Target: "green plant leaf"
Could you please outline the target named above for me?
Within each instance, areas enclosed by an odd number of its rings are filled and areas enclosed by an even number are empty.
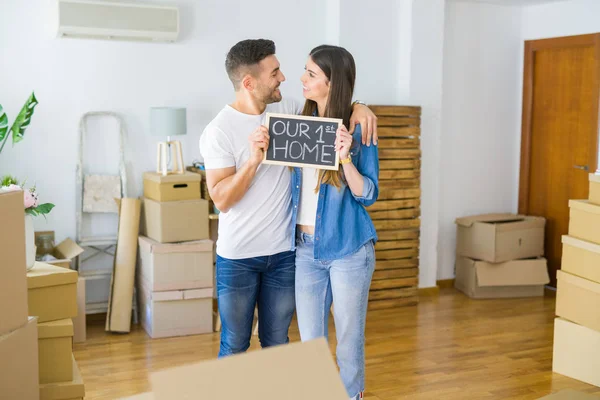
[[[14,122],[11,128],[13,144],[20,142],[23,138],[25,130],[30,124],[34,109],[38,102],[33,92],[32,93],[22,108]]]
[[[54,207],[55,205],[51,203],[45,203],[37,206],[35,209],[38,213],[44,215],[44,214],[48,214]]]
[[[1,104],[0,107],[0,141],[4,140],[8,131],[8,118]]]
[[[0,182],[0,186],[9,186],[12,184],[18,185],[18,182],[16,178],[9,175],[5,175]]]
[[[25,210],[25,213],[33,216],[37,216],[39,214],[36,210],[35,208],[29,208]]]

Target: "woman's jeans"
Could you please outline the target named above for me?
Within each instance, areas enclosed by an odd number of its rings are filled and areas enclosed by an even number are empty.
[[[370,241],[355,253],[341,259],[326,261],[315,261],[313,236],[299,231],[297,238],[295,288],[297,317],[302,342],[328,335],[328,318],[332,302],[335,306],[333,311],[337,341],[336,355],[341,377],[350,398],[356,396],[364,390],[365,372],[365,328],[369,289],[375,265],[373,241]]]

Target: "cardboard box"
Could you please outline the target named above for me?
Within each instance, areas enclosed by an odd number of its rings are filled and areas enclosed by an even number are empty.
[[[586,200],[569,200],[570,213],[569,228],[569,235],[593,243],[600,244],[600,206],[593,204]]]
[[[73,343],[80,343],[85,342],[86,338],[86,279],[79,276],[77,284],[77,317],[72,318],[74,334],[73,337]]]
[[[23,326],[4,335],[0,336],[0,398],[5,399],[34,400],[39,399],[39,395],[38,386],[39,382],[38,367],[38,342],[37,321],[35,317],[30,317]]]
[[[562,238],[563,248],[561,269],[566,272],[595,282],[600,283],[600,245],[580,240],[576,238],[565,235]]]
[[[214,244],[211,240],[207,240],[169,244],[162,244],[141,235],[139,239],[140,269],[139,274],[146,282],[147,287],[153,291],[165,291],[213,287],[214,264],[213,251]]]
[[[132,308],[137,250],[137,241],[139,234],[139,229],[141,209],[141,203],[139,199],[131,198],[118,199],[119,214],[118,241],[111,281],[111,285],[105,330],[115,332],[129,332],[131,327]]]
[[[28,320],[27,288],[25,252],[25,232],[23,194],[22,190],[14,192],[0,193],[0,242],[1,269],[0,290],[0,335],[10,332],[26,324]]]
[[[559,392],[543,397],[537,400],[597,400],[600,398],[594,395],[588,394],[570,389],[564,389]]]
[[[593,204],[600,205],[600,173],[596,172],[598,173],[593,174],[589,174],[589,201]]]
[[[312,341],[293,343],[190,365],[168,369],[151,374],[150,380],[154,397],[156,400],[193,398],[214,399],[275,400],[302,400],[314,398],[332,400],[347,400],[348,397],[325,339],[320,338]],[[235,384],[232,384],[232,377],[235,377]]]
[[[72,356],[72,370],[73,378],[71,382],[66,382],[47,384],[39,384],[39,390],[40,400],[67,400],[80,399],[85,396],[85,392],[84,383],[75,359]]]
[[[600,386],[600,332],[599,332],[560,318],[556,318],[554,330],[553,371],[554,372],[576,379],[595,386]]]
[[[144,198],[143,203],[142,228],[142,234],[152,239],[161,243],[166,243],[188,241],[200,240],[209,238],[208,205],[206,200],[197,200],[162,202],[157,202],[153,200]]]
[[[544,239],[545,219],[540,217],[523,216],[511,214],[488,214],[461,218],[456,219],[457,229],[457,255],[474,259],[495,263],[527,258],[539,257],[544,255]]]
[[[565,319],[579,324],[600,332],[600,284],[559,270],[557,273],[557,286],[556,315]]]
[[[201,176],[198,174],[186,171],[184,174],[172,174],[165,176],[161,174],[153,172],[148,172],[144,173],[144,197],[150,199],[160,202],[191,200],[196,200],[201,198],[200,188]]]
[[[85,251],[71,239],[67,238],[53,248],[51,255],[57,259],[53,260],[42,261],[49,264],[72,269],[72,263],[75,258],[76,257]],[[37,255],[39,255],[42,250],[40,245],[44,237],[53,242],[55,242],[55,236],[54,231],[41,231],[39,232],[35,232],[35,241],[37,248]]]
[[[139,288],[141,319],[142,325],[150,337],[158,338],[200,334],[213,332],[212,288],[162,292],[152,292],[142,284]]]
[[[37,316],[39,323],[70,318],[77,316],[77,287],[78,273],[75,271],[44,263],[36,262],[32,270],[27,273],[29,314]]]
[[[38,324],[39,373],[40,383],[44,384],[51,383],[69,381],[73,380],[72,359],[72,345],[74,332],[72,320],[70,318],[61,320]]]
[[[505,263],[493,264],[482,261],[477,261],[464,257],[457,257],[455,287],[470,297],[475,298],[499,298],[544,296],[544,284],[549,283],[546,259],[542,258],[536,259],[510,261]]]

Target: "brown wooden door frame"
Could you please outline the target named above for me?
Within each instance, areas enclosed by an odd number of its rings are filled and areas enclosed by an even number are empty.
[[[519,192],[519,214],[529,214],[529,193],[532,125],[533,93],[534,59],[536,51],[546,49],[579,46],[583,47],[594,46],[596,50],[596,59],[600,62],[600,33],[544,39],[525,41],[524,60],[523,94],[521,144],[521,158]],[[590,158],[593,162],[589,165],[591,173],[597,169],[598,147],[598,116],[600,112],[600,66],[591,84],[596,86],[596,91],[599,95],[595,97],[594,109],[598,110],[596,117],[596,130],[591,132],[590,143],[594,144],[590,147]]]

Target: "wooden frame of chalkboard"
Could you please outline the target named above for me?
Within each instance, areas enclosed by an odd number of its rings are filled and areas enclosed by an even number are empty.
[[[263,163],[268,164],[281,165],[297,167],[311,167],[319,169],[334,170],[339,170],[339,153],[334,150],[335,134],[339,126],[343,124],[342,119],[271,113],[267,113],[265,123],[270,135],[269,147],[264,154]],[[295,161],[300,158],[305,159],[307,152],[312,155],[315,150],[316,147],[315,162],[305,161]],[[292,144],[297,142],[300,146],[300,152],[297,158],[292,156]],[[285,132],[284,147],[277,147],[276,139],[284,135]],[[295,127],[293,137],[290,133],[289,121],[293,121],[299,123]],[[289,160],[277,159],[276,154],[277,149],[283,150],[284,158]],[[281,133],[275,133],[278,131],[273,125],[279,122],[282,122],[284,130],[280,130]],[[325,155],[334,156],[334,161],[324,162]],[[308,136],[309,132],[314,134],[320,130],[318,138]],[[332,147],[332,153],[325,153],[324,147]],[[306,147],[309,140],[313,148]],[[319,153],[323,162],[319,162]],[[269,153],[271,151],[273,155],[272,158]],[[302,130],[303,127],[309,130]],[[306,126],[299,126],[303,124]]]

